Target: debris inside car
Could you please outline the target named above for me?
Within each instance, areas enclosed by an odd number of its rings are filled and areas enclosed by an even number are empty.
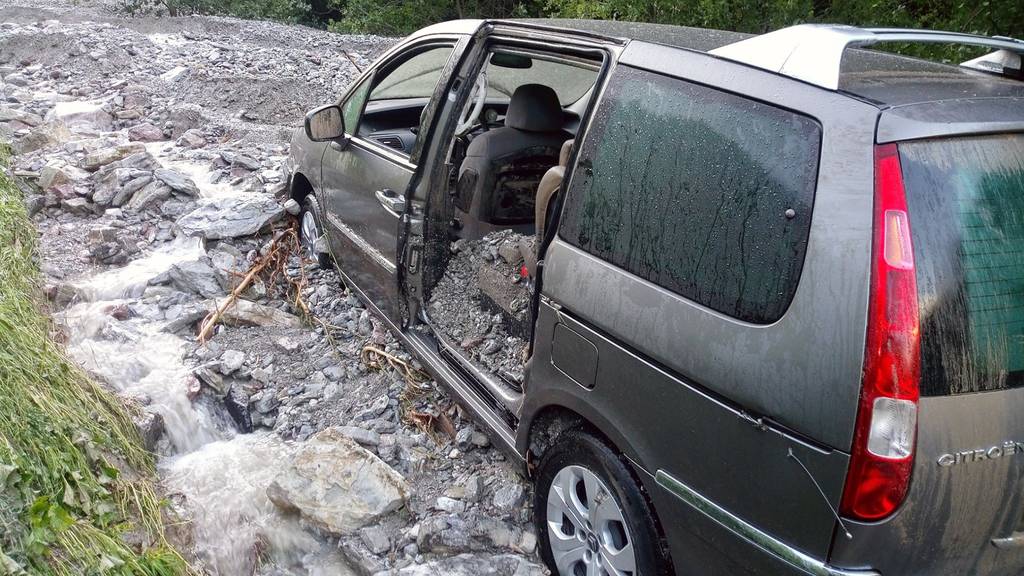
[[[517,387],[521,386],[529,339],[530,309],[532,285],[528,270],[534,249],[535,237],[519,234],[510,229],[488,234],[479,240],[461,239],[451,244],[452,255],[444,275],[433,290],[428,305],[428,313],[436,330],[453,345],[461,348],[474,363]]]

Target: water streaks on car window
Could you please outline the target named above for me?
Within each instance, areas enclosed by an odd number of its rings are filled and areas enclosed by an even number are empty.
[[[565,239],[619,266],[711,308],[753,322],[772,322],[782,315],[791,300],[803,263],[817,172],[820,128],[813,120],[766,105],[666,77],[625,68],[619,71],[582,149],[580,158],[593,165],[572,180],[562,230]]]

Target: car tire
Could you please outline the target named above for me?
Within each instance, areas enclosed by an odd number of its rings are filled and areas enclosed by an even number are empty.
[[[635,576],[670,576],[673,572],[666,545],[659,533],[653,511],[627,461],[603,440],[582,430],[573,430],[561,434],[544,453],[537,469],[534,499],[534,517],[542,558],[556,576],[570,576],[593,574],[631,574]],[[592,561],[605,568],[605,572],[586,570]],[[622,553],[632,550],[632,559]]]
[[[334,262],[329,253],[318,251],[316,246],[317,240],[324,234],[323,219],[323,212],[317,199],[313,194],[308,194],[303,201],[303,208],[300,214],[300,241],[305,252],[306,257],[317,262],[322,269],[330,269]]]

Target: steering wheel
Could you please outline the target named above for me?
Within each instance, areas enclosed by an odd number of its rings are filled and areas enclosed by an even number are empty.
[[[484,105],[487,91],[487,80],[485,71],[481,71],[478,76],[475,84],[471,93],[470,100],[473,104],[465,108],[456,128],[456,135],[462,136],[466,133],[475,125]]]

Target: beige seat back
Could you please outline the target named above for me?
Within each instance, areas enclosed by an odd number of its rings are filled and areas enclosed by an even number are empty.
[[[542,239],[547,218],[549,205],[561,186],[574,141],[571,139],[564,142],[560,151],[558,165],[551,168],[544,174],[538,186],[535,205],[535,214],[536,236]]]

